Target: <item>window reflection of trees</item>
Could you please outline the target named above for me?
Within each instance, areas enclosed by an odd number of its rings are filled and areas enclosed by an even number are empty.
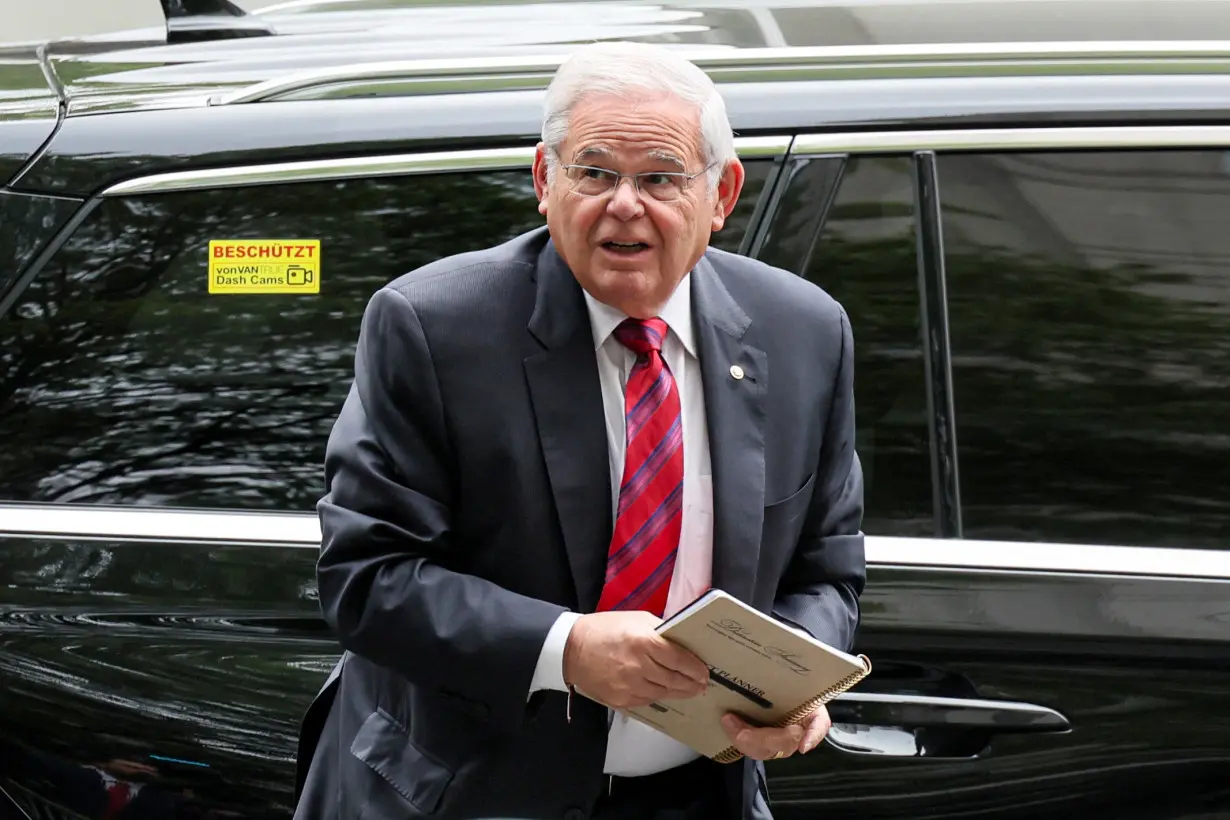
[[[864,530],[875,535],[931,536],[935,532],[930,485],[930,458],[915,248],[912,170],[908,159],[893,157],[853,157],[843,163],[838,159],[815,160],[793,181],[785,199],[765,255],[773,262],[793,267],[806,257],[819,215],[837,186],[803,274],[840,301],[850,317],[855,343],[855,391],[859,454],[863,465],[866,496]]]
[[[24,445],[0,451],[0,499],[262,509],[311,510],[320,495],[324,445],[353,374],[353,350],[363,309],[374,290],[405,272],[446,255],[489,247],[542,224],[527,172],[460,173],[220,190],[105,201],[0,320],[0,431]],[[322,284],[320,295],[208,295],[207,242],[217,238],[321,238]],[[769,168],[763,163],[750,163],[744,197],[726,230],[714,236],[714,245],[736,250]]]
[[[1218,481],[1230,449],[1224,423],[1230,408],[1230,279],[1220,261],[1230,254],[1230,182],[1221,170],[1221,152],[1117,153],[1008,157],[953,157],[940,160],[965,532],[977,537],[1219,548],[1229,546],[1230,506]]]
[[[324,442],[351,378],[352,352],[363,307],[373,291],[402,272],[444,255],[491,245],[542,223],[525,189],[499,184],[504,173],[388,179],[217,191],[107,202],[79,231],[0,323],[0,344],[6,352],[0,385],[0,423],[30,445],[0,453],[0,487],[9,499],[261,508],[309,509],[319,495]],[[206,251],[211,238],[297,238],[322,239],[322,293],[318,296],[211,296],[207,294]]]
[[[0,225],[5,229],[0,231],[0,295],[4,292],[18,274],[32,259],[34,255],[52,236],[80,204],[75,200],[52,198],[29,194],[23,194],[0,190]]]

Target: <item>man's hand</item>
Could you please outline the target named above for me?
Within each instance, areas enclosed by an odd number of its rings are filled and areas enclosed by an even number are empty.
[[[708,667],[692,653],[662,638],[654,629],[662,621],[649,612],[603,612],[583,615],[574,623],[565,646],[563,666],[564,680],[585,696],[609,707],[620,709],[642,706],[661,699],[683,699],[703,694],[708,684]]]
[[[758,760],[767,760],[788,757],[797,752],[804,753],[811,751],[824,739],[832,724],[826,708],[822,705],[798,724],[783,728],[765,727],[756,727],[733,714],[726,715],[723,720],[723,727],[735,747],[747,757]]]

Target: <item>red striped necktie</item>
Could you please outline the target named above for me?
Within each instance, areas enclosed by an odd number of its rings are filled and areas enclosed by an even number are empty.
[[[604,588],[596,610],[645,610],[661,616],[665,607],[678,549],[682,518],[683,464],[683,442],[679,392],[675,381],[660,352],[668,327],[662,319],[639,320],[627,319],[613,331],[617,340],[637,355],[625,389],[626,454],[613,536],[609,549]]]

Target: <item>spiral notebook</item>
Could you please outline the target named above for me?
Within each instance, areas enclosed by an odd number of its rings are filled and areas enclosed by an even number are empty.
[[[704,694],[683,700],[665,700],[625,711],[629,716],[655,728],[700,753],[721,763],[737,762],[743,755],[731,745],[719,721],[726,712],[735,712],[757,726],[784,726],[794,724],[871,673],[871,664],[867,656],[847,654],[813,638],[805,632],[762,613],[721,590],[711,590],[659,625],[659,633],[693,652],[710,667],[710,682]]]

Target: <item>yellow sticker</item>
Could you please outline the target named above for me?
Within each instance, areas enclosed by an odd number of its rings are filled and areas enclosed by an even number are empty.
[[[320,290],[321,261],[320,240],[210,240],[208,252],[208,293],[215,294],[318,294]]]

